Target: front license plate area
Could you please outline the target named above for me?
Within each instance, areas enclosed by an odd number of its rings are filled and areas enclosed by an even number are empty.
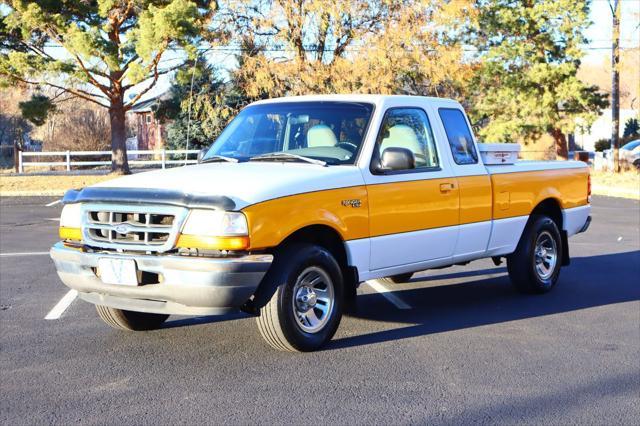
[[[102,281],[107,284],[123,285],[134,286],[138,286],[137,270],[135,261],[131,259],[100,258],[98,261],[98,269],[99,275]]]

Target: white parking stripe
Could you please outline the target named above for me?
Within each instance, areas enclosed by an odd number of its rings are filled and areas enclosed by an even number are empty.
[[[411,306],[404,302],[404,301],[394,294],[387,288],[385,286],[374,280],[365,281],[370,287],[383,296],[390,302],[398,308],[403,310],[412,309]]]
[[[8,257],[29,256],[34,256],[49,255],[49,251],[45,251],[47,252],[32,252],[12,253],[0,253],[0,257]]]
[[[76,290],[71,290],[66,293],[64,297],[58,302],[44,318],[46,320],[55,320],[60,318],[60,317],[77,297],[78,293]]]
[[[61,200],[57,200],[55,201],[54,201],[50,203],[45,205],[46,207],[50,207],[60,203],[63,201]]]

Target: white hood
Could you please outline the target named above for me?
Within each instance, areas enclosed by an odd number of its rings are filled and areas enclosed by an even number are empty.
[[[302,193],[344,187],[363,185],[364,181],[359,169],[354,166],[323,166],[303,163],[261,162],[244,162],[242,163],[209,163],[141,173],[126,176],[94,185],[94,187],[162,189],[169,190],[178,190],[192,195],[227,196],[234,201],[238,210],[249,205],[276,198]]]

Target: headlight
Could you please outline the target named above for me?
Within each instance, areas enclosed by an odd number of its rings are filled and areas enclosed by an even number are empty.
[[[81,231],[82,213],[80,204],[68,204],[63,207],[60,218],[60,222],[59,235],[62,240],[75,240],[80,241],[82,237]]]
[[[205,210],[193,209],[189,214],[176,245],[181,248],[190,248],[220,250],[242,250],[249,247],[248,225],[246,218],[242,212],[229,212],[214,210]]]
[[[182,231],[183,234],[192,235],[215,236],[245,236],[249,233],[246,219],[243,213],[237,212],[229,212],[214,210],[191,210]]]

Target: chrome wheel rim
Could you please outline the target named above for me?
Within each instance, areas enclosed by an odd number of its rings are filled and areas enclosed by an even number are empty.
[[[313,266],[307,268],[299,275],[293,290],[293,296],[292,305],[294,316],[299,327],[304,331],[308,333],[317,333],[325,327],[332,315],[335,303],[334,290],[332,281],[329,275],[323,269]]]
[[[535,270],[540,279],[545,280],[549,279],[553,275],[557,261],[557,245],[555,240],[548,231],[544,231],[538,235],[535,245]]]

